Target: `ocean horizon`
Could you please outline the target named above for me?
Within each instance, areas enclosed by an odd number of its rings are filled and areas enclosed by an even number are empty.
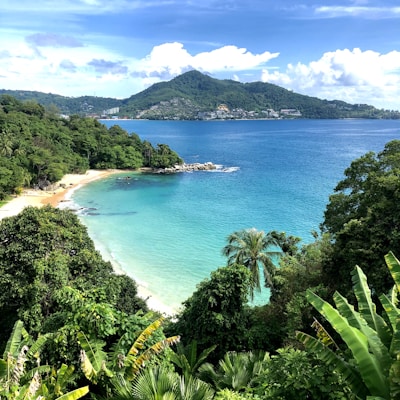
[[[227,264],[221,252],[227,237],[232,232],[253,227],[266,232],[274,230],[301,237],[304,244],[313,241],[312,231],[318,231],[329,196],[351,162],[369,151],[380,152],[388,141],[400,138],[400,120],[333,120],[175,121],[109,120],[102,122],[107,126],[118,125],[155,145],[165,142],[187,162],[212,162],[220,166],[217,170],[167,175],[124,172],[87,184],[72,193],[71,199],[77,208],[82,208],[79,218],[87,226],[89,235],[105,259],[111,261],[115,267],[132,277],[155,302],[177,311],[202,280],[209,277],[211,272]],[[268,291],[257,298],[258,304],[267,301]]]

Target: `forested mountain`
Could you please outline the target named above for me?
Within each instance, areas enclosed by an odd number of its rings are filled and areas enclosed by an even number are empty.
[[[242,83],[231,80],[220,80],[212,78],[197,71],[189,71],[167,82],[158,83],[124,101],[119,113],[130,116],[153,119],[207,119],[220,118],[224,119],[281,117],[324,118],[372,118],[384,116],[382,112],[369,105],[353,105],[340,101],[329,101],[298,94],[272,84],[260,82]]]
[[[13,95],[19,100],[34,100],[47,107],[58,108],[62,114],[97,115],[113,115],[130,118],[157,119],[199,119],[286,118],[400,118],[400,112],[379,110],[372,106],[363,104],[350,104],[337,100],[329,101],[299,94],[269,83],[258,82],[246,83],[241,83],[231,80],[218,80],[194,70],[185,73],[169,81],[155,84],[145,90],[126,99],[121,100],[89,96],[78,97],[74,98],[37,92],[0,90],[0,94],[4,93]]]

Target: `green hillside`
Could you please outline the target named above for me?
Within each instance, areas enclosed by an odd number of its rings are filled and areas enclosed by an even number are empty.
[[[130,118],[153,119],[229,119],[290,118],[311,118],[315,119],[326,118],[334,119],[339,118],[400,118],[400,112],[379,110],[372,106],[364,104],[351,104],[337,100],[329,101],[299,94],[269,83],[258,82],[242,83],[231,80],[221,80],[210,77],[197,71],[189,71],[167,82],[158,83],[141,92],[123,100],[89,96],[75,98],[37,92],[0,90],[0,94],[9,94],[20,100],[33,100],[47,107],[56,107],[64,114],[72,114],[101,116],[105,111],[108,116],[112,115]]]
[[[324,118],[393,118],[396,114],[386,113],[368,105],[354,105],[339,101],[329,101],[298,94],[272,84],[263,82],[241,83],[230,80],[220,80],[212,78],[197,71],[189,71],[167,82],[158,83],[143,91],[123,101],[120,113],[127,116],[154,119],[170,119],[173,115],[179,119],[228,118],[256,118],[277,117],[276,113],[281,117]],[[202,113],[216,112],[221,105],[226,105],[229,112],[221,112],[220,116],[207,115],[205,117]],[[285,115],[280,112],[284,109],[296,110],[298,115],[294,112]],[[271,112],[266,111],[273,110],[275,114]]]
[[[91,96],[69,97],[48,93],[44,93],[36,91],[12,90],[8,90],[0,89],[0,95],[9,95],[20,101],[34,101],[42,105],[46,108],[56,108],[61,114],[70,115],[76,114],[82,116],[86,116],[93,113],[96,114],[103,113],[103,111],[114,107],[118,107],[121,103],[121,100],[116,99]]]

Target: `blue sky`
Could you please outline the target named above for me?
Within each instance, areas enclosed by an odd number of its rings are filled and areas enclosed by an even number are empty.
[[[368,103],[380,108],[400,110],[400,2],[396,0],[218,0],[57,0],[0,0],[0,89],[34,90],[70,96],[92,95],[117,98],[127,98],[155,83],[168,80],[191,69],[196,69],[218,79],[233,79],[241,82],[260,81],[273,83],[296,92],[326,99],[338,99],[353,103]]]

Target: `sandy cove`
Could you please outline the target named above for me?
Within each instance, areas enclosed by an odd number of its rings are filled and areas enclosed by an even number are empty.
[[[89,170],[84,174],[67,174],[58,182],[54,186],[55,190],[38,190],[30,189],[24,190],[22,194],[13,199],[0,208],[0,220],[6,217],[14,216],[20,213],[27,206],[41,207],[45,205],[49,205],[56,207],[75,190],[83,185],[98,179],[103,178],[122,171],[116,170]],[[172,309],[161,302],[145,287],[138,284],[138,295],[145,300],[150,308],[170,316],[176,314],[176,310]],[[114,269],[117,274],[126,273],[114,264]]]
[[[28,189],[24,190],[22,194],[13,199],[0,208],[0,219],[16,215],[26,207],[29,206],[41,207],[48,204],[57,207],[62,200],[66,197],[69,192],[80,186],[115,173],[118,172],[115,170],[89,170],[84,174],[67,174],[58,182],[54,185],[55,189],[53,190],[44,190]]]

